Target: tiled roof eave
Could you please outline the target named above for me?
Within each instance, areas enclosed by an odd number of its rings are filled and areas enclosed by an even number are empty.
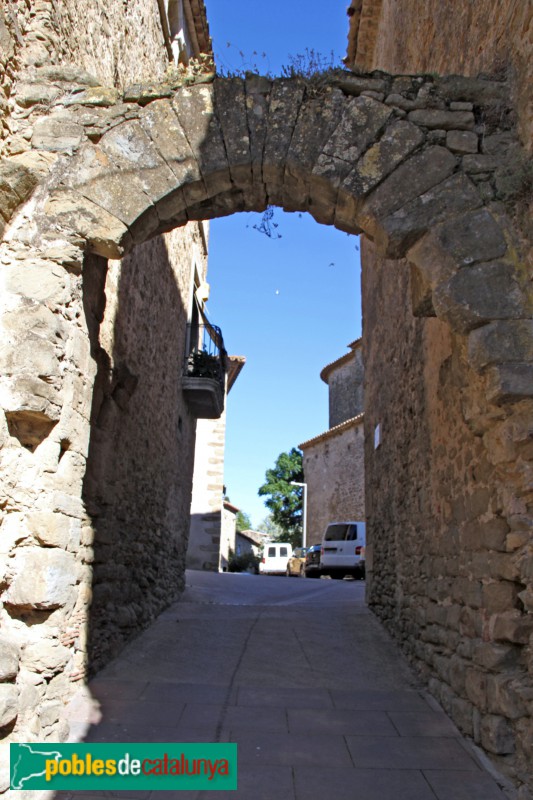
[[[363,422],[364,416],[364,412],[343,422],[338,425],[333,427],[319,435],[298,445],[299,449],[304,449],[310,446],[317,444],[322,441],[332,438],[346,430],[347,430],[353,427],[358,427]]]

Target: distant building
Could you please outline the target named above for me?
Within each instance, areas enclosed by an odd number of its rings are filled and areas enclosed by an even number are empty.
[[[299,445],[303,453],[304,479],[307,485],[307,545],[320,543],[326,526],[330,521],[356,519],[361,520],[365,518],[364,492],[364,468],[363,387],[364,367],[362,357],[362,339],[349,344],[350,352],[324,367],[320,376],[329,387],[329,430]]]
[[[229,545],[234,550],[235,532],[235,516],[239,509],[224,501],[224,460],[226,421],[225,402],[224,410],[218,419],[197,419],[196,435],[189,540],[187,554],[187,568],[212,571],[219,571],[227,562]],[[240,356],[228,356],[227,361],[226,396],[230,391],[245,363],[245,358]]]

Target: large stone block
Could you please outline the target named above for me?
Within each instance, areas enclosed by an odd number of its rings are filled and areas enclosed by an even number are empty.
[[[375,240],[380,251],[392,258],[403,257],[408,248],[430,228],[437,223],[481,206],[482,200],[474,184],[460,173],[453,175],[406,205],[384,220],[380,220]]]
[[[60,672],[69,661],[71,654],[69,648],[62,646],[57,640],[43,639],[39,641],[28,645],[24,650],[22,658],[22,663],[25,669],[42,674],[46,677],[50,677]]]
[[[491,630],[493,638],[497,641],[508,642],[525,645],[529,644],[530,638],[533,634],[533,615],[529,614],[523,614],[517,610],[510,610],[494,615],[491,620]]]
[[[446,179],[454,171],[456,159],[447,149],[439,146],[432,146],[403,162],[368,196],[358,216],[358,222],[365,231],[374,236],[379,224],[379,222]]]
[[[423,109],[410,111],[408,115],[408,120],[417,125],[431,129],[444,130],[448,131],[455,130],[465,130],[469,131],[473,130],[475,123],[474,114],[470,111],[450,111],[435,109]]]
[[[433,291],[433,306],[438,316],[449,322],[453,329],[462,332],[467,332],[488,321],[499,319],[518,319],[527,315],[527,298],[517,280],[511,265],[496,261],[462,269],[449,279],[437,285]]]
[[[2,634],[0,637],[0,682],[12,680],[16,677],[19,667],[19,648],[17,644]]]
[[[18,687],[12,684],[0,684],[0,728],[4,727],[16,719],[18,712],[18,697],[19,691]]]
[[[188,141],[193,154],[200,167],[205,185],[210,196],[231,190],[232,186],[229,166],[219,122],[215,112],[215,101],[214,88],[212,84],[194,86],[183,88],[175,94],[173,106]]]
[[[387,127],[384,133],[376,143],[369,147],[353,169],[343,181],[342,190],[356,197],[363,197],[387,176],[417,148],[424,142],[424,136],[418,127],[402,120],[393,120]]]
[[[41,544],[47,547],[54,547],[66,549],[69,543],[71,532],[72,518],[67,516],[49,511],[39,511],[29,514],[26,521],[28,530],[36,539]]]
[[[371,98],[362,96],[350,100],[345,103],[341,119],[326,143],[313,170],[313,174],[325,177],[337,186],[341,183],[350,171],[351,167],[374,142],[384,128],[392,113],[391,108]]]
[[[71,116],[64,118],[59,116],[49,117],[45,117],[37,121],[33,130],[32,141],[32,145],[35,149],[62,152],[72,152],[80,146],[85,136],[83,127],[72,120]]]
[[[100,205],[83,196],[83,192],[81,193],[69,190],[58,190],[51,193],[45,205],[45,212],[48,216],[51,223],[63,227],[67,227],[72,231],[86,239],[91,251],[106,258],[119,258],[134,244],[126,224],[113,213],[109,213]]]
[[[533,363],[512,363],[496,365],[487,370],[487,393],[488,399],[495,403],[502,404],[508,402],[514,402],[533,396]]]
[[[488,211],[480,209],[446,221],[435,226],[409,250],[407,257],[427,274],[431,285],[435,286],[454,275],[458,268],[469,266],[481,262],[486,262],[498,259],[505,255],[507,248],[504,236],[500,228]]]
[[[273,83],[269,101],[267,124],[262,162],[263,166],[263,177],[271,202],[282,202],[282,189],[286,160],[294,130],[304,95],[305,87],[303,81],[282,79]]]
[[[526,362],[533,363],[533,320],[527,319],[518,319],[492,322],[471,332],[468,338],[468,355],[471,365],[476,369],[480,370],[488,366],[516,362],[520,364]]]
[[[515,752],[515,741],[514,732],[508,720],[503,717],[495,715],[485,715],[481,721],[481,743],[484,748],[492,753],[500,755],[510,754]]]
[[[40,610],[51,610],[62,606],[70,600],[71,588],[76,583],[76,572],[75,559],[71,554],[56,548],[32,548],[19,549],[11,562],[11,570],[14,576],[8,588],[3,597],[4,602],[14,607],[30,607]]]

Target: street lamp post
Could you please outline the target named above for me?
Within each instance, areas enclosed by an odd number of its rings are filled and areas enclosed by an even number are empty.
[[[305,548],[306,546],[307,530],[306,532],[307,514],[307,484],[298,482],[290,481],[291,485],[298,486],[303,488],[303,513],[302,526],[303,530],[302,535],[302,547]]]

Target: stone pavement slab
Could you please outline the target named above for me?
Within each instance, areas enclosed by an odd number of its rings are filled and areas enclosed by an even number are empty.
[[[195,572],[187,574],[187,588],[181,600],[167,610],[92,681],[84,701],[70,707],[75,733],[92,742],[236,742],[238,746],[238,791],[181,791],[58,793],[56,800],[115,800],[218,800],[386,800],[513,800],[512,791],[489,774],[473,749],[419,682],[395,644],[364,604],[364,584],[353,581],[309,581]]]

